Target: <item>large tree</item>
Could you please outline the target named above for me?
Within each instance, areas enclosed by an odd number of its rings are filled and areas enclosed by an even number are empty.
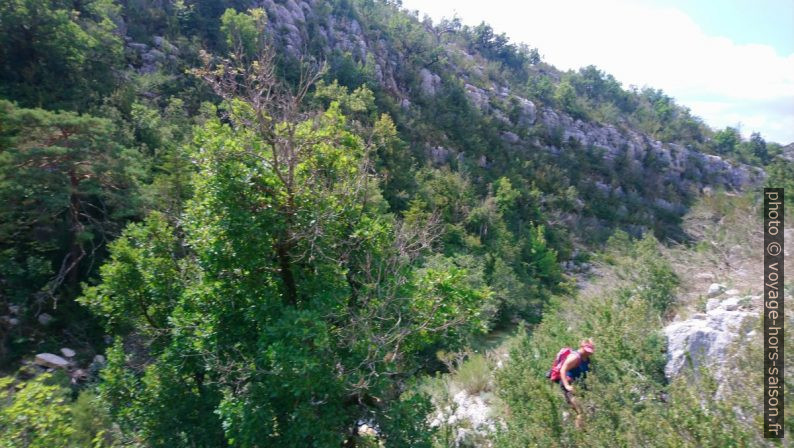
[[[107,239],[118,230],[118,224],[137,212],[136,197],[139,157],[137,151],[127,149],[116,142],[116,130],[109,120],[68,112],[52,112],[40,109],[25,109],[0,99],[0,201],[5,205],[0,212],[0,249],[4,257],[0,265],[0,278],[6,286],[4,299],[39,310],[54,305],[42,299],[57,298],[63,290],[70,297],[75,296],[80,274],[89,271],[94,255]],[[38,292],[37,297],[43,300],[31,303],[31,294]]]
[[[151,445],[327,446],[354,445],[360,421],[375,421],[385,439],[395,446],[423,446],[428,403],[419,397],[402,397],[403,384],[421,365],[420,352],[445,339],[482,328],[480,313],[489,293],[463,285],[464,270],[424,266],[423,257],[436,235],[436,217],[426,213],[405,223],[388,214],[369,158],[377,138],[353,133],[337,102],[319,113],[302,109],[303,100],[318,72],[306,70],[298,87],[284,85],[274,77],[273,52],[266,46],[251,60],[241,45],[231,45],[241,50],[230,60],[207,59],[207,68],[198,71],[224,100],[221,117],[209,120],[196,133],[192,156],[197,167],[194,191],[176,230],[155,213],[144,224],[131,226],[112,246],[111,261],[102,268],[102,284],[88,290],[83,301],[108,320],[110,330],[121,337],[110,357],[104,389],[119,421],[139,430]]]
[[[74,108],[84,110],[112,91],[116,84],[116,70],[121,67],[123,59],[122,40],[116,32],[116,25],[113,20],[120,20],[119,7],[110,0],[67,1],[63,0],[9,0],[0,2],[0,96],[20,102],[23,106],[56,109]]]

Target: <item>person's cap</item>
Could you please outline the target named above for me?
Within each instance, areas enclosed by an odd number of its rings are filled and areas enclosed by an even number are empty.
[[[590,342],[585,342],[582,346],[583,350],[588,353],[594,353],[594,344]]]

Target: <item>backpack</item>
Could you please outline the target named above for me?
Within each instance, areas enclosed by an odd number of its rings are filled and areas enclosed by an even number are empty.
[[[546,374],[546,378],[547,378],[554,382],[560,381],[560,371],[562,366],[564,362],[567,358],[574,350],[569,347],[564,347],[559,351],[554,360],[552,364],[551,368]]]

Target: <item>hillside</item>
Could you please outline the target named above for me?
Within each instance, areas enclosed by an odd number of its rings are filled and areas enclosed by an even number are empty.
[[[566,319],[559,304],[578,300],[580,287],[610,280],[593,263],[612,251],[615,258],[646,257],[672,249],[682,261],[707,238],[689,228],[694,205],[704,196],[753,194],[761,185],[790,186],[794,175],[788,149],[756,135],[744,140],[735,129],[713,130],[659,89],[624,89],[617,79],[592,66],[563,73],[525,44],[516,44],[487,25],[465,26],[453,19],[434,24],[388,1],[90,0],[84,2],[15,0],[0,4],[0,197],[6,206],[0,212],[0,357],[1,367],[0,440],[15,446],[364,446],[445,446],[432,416],[440,405],[437,395],[426,393],[426,379],[456,371],[482,341],[522,328],[534,333]],[[644,297],[634,312],[659,321],[695,298],[674,292],[667,265],[629,276],[627,283],[663,282],[660,295]],[[668,387],[656,358],[647,364],[652,389]],[[509,407],[521,402],[528,383],[499,395]],[[619,309],[627,299],[620,290],[608,306]],[[517,376],[536,364],[507,364]],[[627,362],[631,354],[607,351],[607,358]],[[661,333],[654,333],[647,347],[663,345]],[[512,344],[537,342],[520,333]]]

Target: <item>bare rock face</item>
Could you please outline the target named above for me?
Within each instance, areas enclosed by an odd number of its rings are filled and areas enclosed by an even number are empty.
[[[34,362],[37,365],[49,368],[58,368],[67,369],[70,364],[67,360],[57,355],[49,353],[41,353],[36,355]]]
[[[688,319],[674,322],[663,329],[668,341],[668,361],[664,372],[669,378],[678,375],[691,359],[694,368],[704,365],[710,367],[716,367],[715,375],[720,378],[720,367],[730,355],[728,348],[736,338],[748,334],[752,329],[752,324],[759,316],[758,312],[740,309],[743,299],[735,296],[722,300],[714,297],[707,302],[707,313],[699,313]]]
[[[530,126],[534,124],[536,119],[536,108],[533,102],[527,99],[519,97],[516,97],[520,108],[520,117],[518,121],[517,125],[522,127],[526,127]]]
[[[436,94],[437,89],[439,88],[441,83],[441,79],[438,75],[433,73],[425,68],[420,69],[421,86],[422,92],[426,95],[432,96]]]
[[[488,94],[485,90],[475,86],[471,84],[465,84],[465,88],[466,94],[469,100],[474,105],[481,110],[485,112],[490,111],[490,100]]]

